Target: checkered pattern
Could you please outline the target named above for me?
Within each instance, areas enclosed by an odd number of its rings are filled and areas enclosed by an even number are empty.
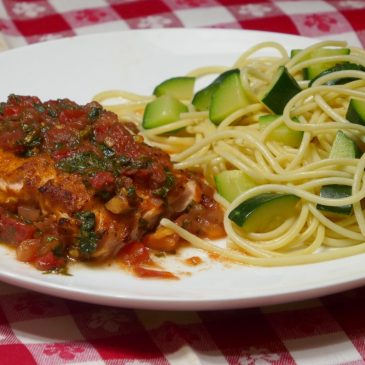
[[[1,0],[0,5],[0,28],[8,45],[14,47],[36,42],[73,35],[128,29],[175,27],[203,27],[238,28],[288,33],[312,37],[346,39],[354,45],[365,45],[365,0],[310,0],[304,1],[264,0],[250,1],[228,0],[30,0],[26,1],[14,0]]]
[[[51,365],[67,364],[184,365],[205,364],[259,365],[308,364],[365,364],[365,289],[359,289],[319,299],[282,306],[219,312],[163,312],[137,311],[99,306],[49,297],[0,283],[0,364],[44,364]],[[306,1],[168,0],[2,0],[0,4],[0,27],[3,37],[0,41],[0,49],[19,46],[61,37],[123,29],[174,27],[209,27],[254,29],[295,34],[326,39],[344,39],[355,45],[365,45],[365,0]]]
[[[4,284],[0,284],[0,365],[29,364],[60,365],[64,364],[179,365],[222,365],[303,365],[352,365],[365,363],[365,288],[308,301],[262,308],[213,312],[164,312],[120,309],[70,301],[46,296]]]

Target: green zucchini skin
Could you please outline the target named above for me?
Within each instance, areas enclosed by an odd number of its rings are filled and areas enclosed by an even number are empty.
[[[240,70],[234,70],[236,71],[229,74],[219,83],[217,87],[212,94],[209,109],[209,117],[212,122],[217,125],[221,123],[225,118],[239,109],[244,107],[248,105],[249,101],[246,96],[241,83],[240,74]]]
[[[180,77],[174,77],[166,80],[161,83],[154,88],[153,94],[158,97],[166,94],[172,96],[177,99],[182,100],[191,100],[194,92],[195,78],[186,76],[182,76]]]
[[[230,212],[228,218],[248,232],[255,232],[263,230],[261,229],[267,229],[270,225],[273,228],[278,225],[286,218],[292,215],[295,209],[295,207],[300,198],[295,195],[291,194],[268,193],[264,193],[253,197],[243,202]]]
[[[282,114],[285,107],[289,100],[301,91],[301,89],[299,85],[292,75],[288,71],[285,66],[280,66],[277,71],[273,79],[273,81],[262,98],[261,99],[262,103],[266,105],[273,113],[278,114]]]
[[[325,198],[334,199],[346,198],[352,195],[352,187],[344,185],[337,185],[328,185],[322,186],[320,192],[320,196]],[[330,206],[319,204],[317,204],[317,209],[322,211],[329,212],[342,215],[351,215],[353,210],[352,204],[349,204],[341,206]]]
[[[192,103],[197,111],[205,111],[209,110],[210,105],[211,101],[211,98],[214,92],[225,78],[232,74],[239,72],[239,70],[237,69],[232,69],[227,71],[226,71],[219,75],[214,81],[204,88],[197,92],[194,96],[192,100]]]
[[[329,158],[359,158],[362,153],[356,143],[342,131],[340,129],[336,135],[334,142],[332,146]],[[348,197],[352,195],[352,186],[334,184],[332,185],[325,185],[321,187],[320,192],[320,196],[326,198],[332,199],[336,199]],[[352,215],[353,208],[351,204],[340,206],[330,206],[319,204],[317,204],[317,209],[325,212],[334,213],[338,215]]]
[[[325,49],[319,49],[311,53],[310,58],[333,56],[346,55],[350,54],[350,48],[328,49],[323,48]],[[316,77],[322,72],[336,65],[336,63],[332,62],[324,63],[319,63],[308,67],[306,71],[306,78],[310,80],[314,79]]]
[[[290,52],[290,58],[292,58],[298,54],[298,53],[302,51],[302,49],[292,49]]]
[[[302,141],[303,136],[304,132],[302,131],[298,131],[291,129],[284,123],[275,128],[271,131],[267,138],[269,140],[273,140],[292,147],[297,148],[299,147]],[[280,115],[263,115],[258,118],[259,124],[260,129],[264,129],[270,124],[276,120]],[[299,120],[293,120],[297,122]]]
[[[188,107],[184,104],[175,98],[169,95],[162,95],[146,105],[143,117],[142,125],[144,129],[149,129],[159,127],[179,120],[180,114],[188,111]]]
[[[330,152],[329,158],[358,158],[362,156],[362,152],[356,143],[342,131],[340,129],[337,133]]]
[[[364,125],[365,125],[365,101],[363,100],[355,99],[351,99],[346,113],[346,119],[350,122],[355,124]]]
[[[365,67],[361,65],[350,63],[345,63],[343,64],[337,64],[334,66],[325,70],[320,73],[310,81],[309,86],[310,87],[311,87],[314,81],[321,77],[334,72],[345,71],[349,70],[358,71],[365,71]],[[356,78],[337,78],[339,79],[334,79],[327,82],[324,84],[329,86],[334,85],[341,85],[356,80]]]
[[[308,60],[312,58],[327,57],[343,55],[349,55],[351,51],[349,48],[321,48],[315,50],[308,54],[300,60],[303,61]],[[312,80],[320,74],[326,70],[337,65],[333,62],[326,62],[324,63],[318,63],[303,69],[303,78],[306,80]],[[299,53],[302,49],[293,49],[290,56],[292,58]]]
[[[256,186],[255,182],[246,174],[240,170],[226,170],[219,173],[214,177],[217,190],[218,193],[228,201],[231,202],[238,196],[249,189]]]

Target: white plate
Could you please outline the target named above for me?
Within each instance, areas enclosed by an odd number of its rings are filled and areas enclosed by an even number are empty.
[[[169,77],[183,74],[196,67],[214,64],[230,65],[242,51],[259,42],[271,40],[280,42],[289,49],[308,46],[313,40],[293,36],[261,32],[226,30],[203,30],[172,29],[167,30],[128,31],[72,38],[24,47],[0,54],[0,100],[5,100],[8,94],[13,93],[39,96],[43,100],[66,97],[81,103],[87,102],[97,93],[106,89],[122,89],[149,94],[157,83]],[[71,299],[117,306],[152,309],[188,310],[207,309],[223,309],[264,305],[297,300],[332,293],[362,285],[365,281],[365,254],[324,263],[288,267],[264,268],[222,264],[205,260],[204,264],[196,269],[178,263],[174,271],[182,274],[180,280],[166,280],[138,279],[116,268],[94,268],[79,266],[71,268],[72,276],[45,275],[26,265],[16,261],[12,252],[0,246],[0,279],[6,282],[45,293]]]

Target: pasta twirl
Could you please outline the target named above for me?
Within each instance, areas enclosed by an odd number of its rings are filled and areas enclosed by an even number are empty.
[[[233,68],[239,68],[241,83],[251,103],[231,113],[217,125],[211,122],[207,111],[197,111],[188,99],[184,101],[189,111],[181,114],[179,120],[159,127],[146,130],[142,128],[143,113],[146,105],[155,96],[139,96],[118,91],[98,94],[95,99],[116,112],[122,120],[130,120],[138,125],[147,143],[159,147],[171,154],[176,168],[188,168],[202,171],[207,181],[214,185],[214,176],[222,171],[236,169],[241,170],[256,182],[256,186],[242,193],[230,202],[217,194],[217,199],[226,210],[224,225],[227,235],[227,241],[224,247],[200,239],[165,218],[160,224],[176,231],[180,236],[193,245],[245,264],[272,266],[301,264],[333,259],[365,252],[365,225],[364,210],[361,203],[365,196],[365,154],[358,158],[329,157],[338,131],[351,138],[363,150],[365,126],[349,122],[345,115],[351,98],[365,101],[365,51],[347,46],[345,42],[325,41],[300,50],[290,57],[284,47],[274,42],[265,42],[245,51],[231,67],[221,66],[210,66],[191,71],[188,75],[198,78],[208,74],[216,75]],[[300,198],[295,214],[282,222],[279,226],[257,232],[248,232],[236,225],[229,217],[230,212],[243,202],[259,194],[272,192],[292,194]],[[280,116],[263,130],[259,124],[259,117],[272,113],[260,100],[279,66],[285,66],[302,90],[289,100]],[[303,133],[299,146],[286,145],[270,138],[272,131],[283,125]],[[303,77],[303,72],[314,65],[327,64],[357,64],[357,69],[340,68],[309,81]],[[320,196],[320,188],[327,185],[351,186],[353,193],[349,196],[336,199]],[[348,216],[330,214],[318,209],[318,205],[337,207],[352,203],[353,213]],[[335,49],[346,46],[352,52],[340,55],[327,55],[322,49]],[[121,97],[125,101],[108,106],[110,100]],[[337,84],[338,79],[346,80]],[[265,52],[271,56],[261,56]]]

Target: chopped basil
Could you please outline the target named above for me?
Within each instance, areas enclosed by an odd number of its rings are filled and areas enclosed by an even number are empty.
[[[63,246],[60,244],[58,245],[52,250],[53,254],[57,257],[63,257]]]
[[[34,106],[34,107],[38,112],[43,113],[44,113],[46,109],[45,108],[43,105],[35,103]]]
[[[99,146],[103,153],[104,157],[109,158],[114,156],[115,154],[114,150],[107,146],[103,144],[100,144]]]
[[[80,235],[78,238],[78,244],[80,252],[86,255],[90,255],[96,250],[98,242],[100,238],[94,230],[96,222],[95,215],[93,212],[87,211],[75,213],[75,217],[80,220],[81,224],[80,229]]]
[[[60,169],[67,172],[72,173],[76,172],[81,173],[86,173],[96,171],[104,170],[108,170],[109,161],[104,161],[100,158],[93,152],[84,152],[82,153],[77,153],[69,157],[65,158],[58,162],[56,166]]]
[[[36,156],[37,154],[37,153],[36,149],[29,149],[25,151],[22,155],[24,157],[29,157]]]
[[[28,148],[32,148],[40,145],[42,140],[40,136],[39,135],[38,136],[36,131],[31,131],[24,137],[22,142],[20,143],[22,144]]]
[[[175,178],[173,174],[169,171],[166,171],[166,177],[164,185],[160,188],[154,190],[153,193],[153,194],[162,198],[165,198],[168,194],[172,187],[174,186],[175,182]]]
[[[47,112],[48,115],[53,118],[56,118],[58,115],[57,111],[56,111],[52,109],[48,109]]]
[[[79,237],[79,248],[81,253],[88,255],[92,254],[96,250],[99,239],[99,238],[95,232],[90,232],[86,235],[83,235]]]
[[[100,107],[92,107],[88,114],[88,119],[91,121],[95,121],[100,115],[102,111],[102,108]]]
[[[130,163],[130,167],[136,169],[142,169],[147,168],[151,165],[152,161],[148,158],[143,157],[138,160],[131,161]]]
[[[128,166],[130,164],[131,160],[127,157],[122,155],[117,158],[117,162],[121,167],[124,166]]]
[[[90,231],[94,229],[95,227],[96,222],[95,215],[93,212],[87,211],[82,211],[84,212],[79,212],[75,214],[75,217],[81,221],[81,226],[80,230],[83,231]]]
[[[56,167],[66,172],[73,173],[77,172],[77,173],[91,176],[97,172],[106,171],[113,173],[116,177],[120,174],[120,170],[124,168],[139,169],[147,168],[151,165],[151,160],[145,157],[135,160],[130,159],[124,156],[115,156],[113,150],[107,147],[100,147],[103,151],[104,157],[99,157],[93,152],[86,152],[76,153],[59,161],[56,165]]]
[[[131,198],[136,196],[136,188],[133,186],[129,187],[127,189],[127,195],[130,199]]]

